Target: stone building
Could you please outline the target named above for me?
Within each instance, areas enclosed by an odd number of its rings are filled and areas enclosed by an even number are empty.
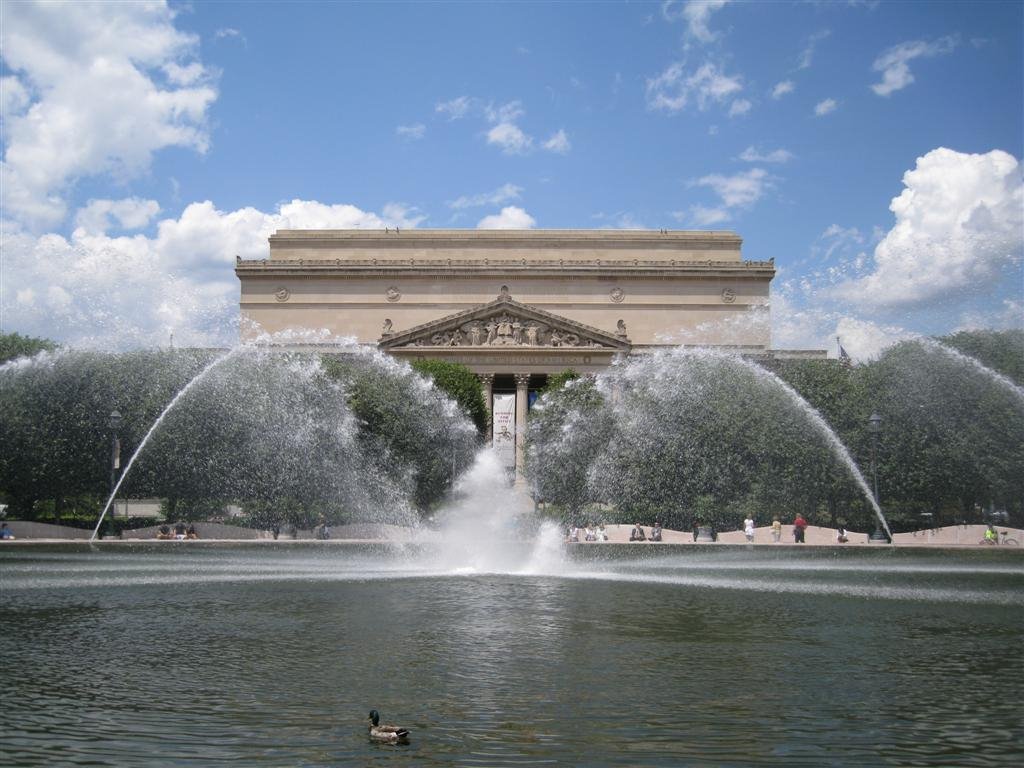
[[[270,237],[269,259],[238,261],[243,338],[295,329],[326,329],[332,336],[351,337],[404,359],[441,358],[466,364],[482,379],[492,411],[495,443],[522,461],[521,452],[527,408],[548,375],[571,368],[581,373],[599,372],[620,355],[636,355],[679,344],[726,347],[754,356],[781,355],[770,349],[769,290],[775,271],[772,261],[743,261],[740,237],[732,232],[568,230],[280,230]]]

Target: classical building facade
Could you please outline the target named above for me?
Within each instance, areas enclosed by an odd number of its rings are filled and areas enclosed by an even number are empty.
[[[571,368],[582,373],[598,372],[620,355],[636,355],[679,344],[727,347],[756,357],[780,354],[770,350],[769,287],[775,272],[773,261],[743,261],[740,237],[732,232],[565,230],[280,230],[270,237],[269,259],[237,261],[236,273],[241,283],[242,337],[300,329],[326,329],[332,336],[351,337],[405,359],[437,357],[464,363],[482,378],[493,414],[495,444],[515,443],[515,465],[522,468],[522,444],[528,405],[547,375]]]

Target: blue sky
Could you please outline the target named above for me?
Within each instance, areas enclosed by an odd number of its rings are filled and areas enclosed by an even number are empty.
[[[237,303],[234,256],[263,257],[268,233],[282,226],[357,226],[731,229],[743,235],[746,259],[776,259],[772,320],[775,347],[826,347],[838,333],[852,353],[866,358],[897,338],[977,327],[1019,327],[1022,322],[1022,94],[1024,7],[1021,3],[750,3],[716,2],[507,4],[153,3],[4,4],[2,12],[3,242],[3,328],[79,344],[113,346],[164,343],[171,330],[181,343],[226,344],[235,338]]]

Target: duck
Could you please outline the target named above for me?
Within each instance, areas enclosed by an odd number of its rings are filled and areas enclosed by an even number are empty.
[[[390,743],[403,743],[408,741],[409,734],[409,730],[405,728],[392,725],[380,724],[380,720],[378,710],[370,710],[368,717],[369,724],[368,729],[370,739],[381,742]]]

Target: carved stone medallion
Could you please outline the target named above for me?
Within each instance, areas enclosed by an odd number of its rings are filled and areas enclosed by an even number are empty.
[[[287,287],[281,286],[276,289],[274,293],[276,300],[280,302],[284,302],[288,300],[290,296],[290,291]]]
[[[625,293],[623,289],[619,287],[615,287],[611,289],[610,294],[611,300],[614,302],[619,303],[623,301],[625,296]]]
[[[397,302],[401,297],[401,293],[396,286],[390,286],[386,289],[385,293],[387,301],[392,302]]]
[[[734,303],[736,296],[735,291],[731,288],[725,288],[721,294],[721,300],[725,303]]]

